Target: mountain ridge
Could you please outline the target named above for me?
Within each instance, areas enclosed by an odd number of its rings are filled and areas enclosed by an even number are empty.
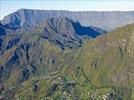
[[[120,26],[124,26],[124,25],[133,23],[134,21],[134,11],[124,11],[126,12],[120,11],[111,11],[107,12],[87,11],[76,12],[70,11],[47,10],[38,10],[24,9],[20,9],[13,13],[6,16],[6,18],[5,16],[1,22],[3,25],[7,24],[11,27],[15,27],[26,26],[24,27],[31,26],[35,26],[43,21],[48,18],[52,17],[56,17],[63,16],[69,18],[70,18],[74,21],[79,21],[81,25],[88,26],[93,26],[101,28],[105,30],[112,30]],[[39,16],[40,18],[40,19],[38,18]]]
[[[39,25],[35,27],[25,27],[15,28],[15,29],[10,27],[7,25],[0,26],[1,33],[0,34],[1,35],[5,35],[12,34],[10,35],[21,34],[40,34],[43,38],[47,39],[52,42],[56,44],[61,46],[62,48],[69,47],[71,48],[80,47],[83,43],[84,38],[91,39],[91,38],[95,38],[100,35],[102,35],[106,33],[106,31],[99,28],[90,26],[86,27],[81,25],[79,22],[75,22],[72,20],[66,17],[54,17],[47,19]]]

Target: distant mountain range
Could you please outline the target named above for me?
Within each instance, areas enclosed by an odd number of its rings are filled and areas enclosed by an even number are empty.
[[[19,10],[13,13],[6,16],[1,22],[4,25],[6,25],[12,28],[12,27],[14,28],[23,27],[36,26],[41,23],[47,19],[48,19],[52,17],[65,17],[70,18],[74,21],[76,21],[80,22],[81,25],[86,26],[93,26],[98,27],[107,31],[109,31],[115,29],[115,28],[123,26],[129,24],[134,23],[134,11],[107,11],[103,12],[91,11],[87,11],[75,12],[67,11],[43,10],[39,10],[23,9],[19,9]]]

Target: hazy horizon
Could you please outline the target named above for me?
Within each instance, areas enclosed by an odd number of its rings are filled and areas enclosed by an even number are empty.
[[[51,0],[50,1],[48,0],[44,1],[38,0],[40,1],[28,0],[30,1],[22,0],[18,0],[20,1],[14,0],[0,0],[0,20],[1,20],[7,15],[16,11],[20,9],[26,9],[43,10],[58,10],[75,11],[134,11],[134,1],[130,0],[127,1],[123,0],[116,0],[118,1],[112,0],[107,1],[105,0],[93,0],[95,1],[91,0],[90,1],[84,0],[85,1],[75,0],[71,1],[71,0],[66,1],[64,0],[59,0],[55,1]]]

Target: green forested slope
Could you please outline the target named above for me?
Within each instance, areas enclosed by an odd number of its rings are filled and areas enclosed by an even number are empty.
[[[10,44],[9,46],[8,42],[12,40],[13,41],[15,36],[9,35],[1,37],[1,41],[3,41],[1,46],[0,67],[0,85],[1,83],[0,90],[0,95],[6,99],[10,99],[31,100],[39,100],[44,99],[53,100],[51,99],[57,100],[62,99],[73,100],[104,100],[104,98],[111,100],[129,100],[134,99],[134,45],[134,23],[117,29],[115,31],[111,32],[92,40],[85,40],[84,44],[80,48],[74,49],[67,48],[63,49],[49,41],[43,38],[38,34],[29,34],[19,35],[15,37],[15,39],[19,37],[19,40]]]

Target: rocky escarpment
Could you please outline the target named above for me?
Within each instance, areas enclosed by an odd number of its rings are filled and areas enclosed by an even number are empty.
[[[91,11],[75,12],[67,11],[63,11],[45,10],[37,10],[25,9],[21,9],[13,13],[8,15],[1,21],[3,25],[9,25],[7,26],[15,28],[20,27],[22,27],[35,26],[45,20],[52,17],[61,17],[59,16],[71,18],[74,21],[79,21],[80,23],[81,24],[85,26],[95,26],[108,31],[116,28],[122,26],[129,24],[134,23],[134,12],[132,11],[120,12],[122,11],[115,11],[107,12],[109,11],[103,12]]]

